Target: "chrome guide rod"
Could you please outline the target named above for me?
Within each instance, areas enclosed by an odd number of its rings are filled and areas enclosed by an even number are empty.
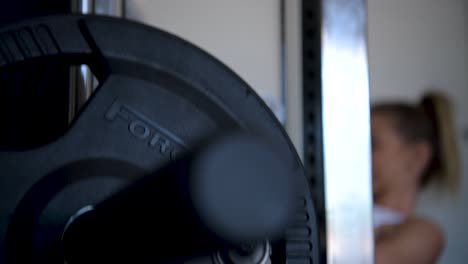
[[[84,65],[74,65],[70,67],[69,80],[70,78],[69,93],[69,113],[68,111],[69,124],[73,120],[76,114],[82,106],[90,96],[93,90],[93,76],[89,69]],[[77,14],[94,14],[94,0],[71,0],[71,12]]]
[[[369,85],[367,53],[367,19],[366,0],[322,0],[321,49],[322,73],[322,107],[326,213],[327,235],[327,263],[374,263],[374,257],[372,213],[371,153],[370,136],[370,120]]]
[[[97,81],[90,70],[86,65],[79,65],[70,67],[69,113],[68,116],[70,122],[73,120],[75,115],[89,98],[93,92],[97,85]],[[87,14],[108,15],[118,17],[124,17],[125,13],[125,0],[72,0],[71,5],[72,13],[81,14]]]
[[[286,130],[302,160],[304,156],[302,151],[304,143],[303,140],[303,104],[302,99],[303,95],[302,70],[302,61],[301,22],[301,6],[302,0],[285,0],[284,30],[285,40],[284,44],[285,54],[284,60],[285,64],[285,80],[287,89],[286,90],[285,101],[286,111]]]

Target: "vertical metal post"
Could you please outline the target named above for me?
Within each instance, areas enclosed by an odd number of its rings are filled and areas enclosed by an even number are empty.
[[[371,165],[369,86],[367,52],[367,12],[365,0],[322,0],[321,47],[322,113],[325,195],[327,235],[327,255],[328,263],[373,263],[372,187],[371,180]]]
[[[286,118],[288,110],[286,106],[287,102],[287,88],[288,90],[287,76],[288,72],[287,63],[286,36],[286,11],[287,13],[286,6],[286,0],[279,0],[279,6],[280,28],[280,68],[281,82],[280,89],[281,105],[284,106],[284,115]],[[287,117],[285,122],[287,124]]]
[[[322,70],[321,57],[321,37],[320,37],[322,17],[321,8],[321,0],[302,0],[300,13],[301,21],[302,45],[301,50],[302,72],[302,94],[301,99],[302,105],[302,117],[303,125],[302,129],[303,153],[303,160],[315,204],[317,211],[317,221],[320,234],[320,255],[322,260],[326,260],[326,220],[325,191],[323,167],[323,148],[322,125],[322,83],[321,74]]]
[[[93,91],[93,75],[89,69],[86,65],[82,65],[76,66],[74,65],[70,67],[69,81],[70,79],[69,92],[69,113],[68,118],[71,123],[76,114],[92,93]],[[71,8],[72,8],[71,12],[77,14],[90,14],[94,13],[94,0],[72,0]]]
[[[104,15],[108,15],[118,17],[125,17],[125,9],[126,1],[124,0],[99,0],[94,2],[94,14]]]
[[[286,129],[302,160],[303,158],[303,154],[302,150],[303,142],[303,105],[302,99],[303,95],[302,82],[302,62],[301,19],[302,0],[284,0],[284,43],[285,55],[284,59],[285,67],[286,94],[285,96],[286,116]]]
[[[69,123],[73,120],[74,116],[89,98],[97,86],[97,81],[87,65],[80,65],[70,67],[70,79],[69,102]],[[89,14],[106,15],[118,17],[124,17],[125,13],[125,0],[72,0],[72,13],[81,14]]]
[[[68,106],[68,123],[72,122],[76,113],[77,106],[76,105],[77,98],[78,82],[78,73],[77,66],[71,66],[69,70],[69,77]]]

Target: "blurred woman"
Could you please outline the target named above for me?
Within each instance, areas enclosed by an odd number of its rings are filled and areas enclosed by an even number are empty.
[[[373,179],[374,209],[375,251],[377,264],[393,263],[406,264],[404,263],[418,264],[435,263],[440,255],[444,247],[444,237],[440,228],[432,220],[414,215],[418,193],[422,189],[431,184],[435,184],[443,189],[450,191],[455,191],[459,180],[459,167],[457,146],[455,140],[453,117],[449,99],[441,93],[430,93],[423,97],[420,103],[416,105],[395,102],[384,103],[373,106],[371,114],[372,122]]]

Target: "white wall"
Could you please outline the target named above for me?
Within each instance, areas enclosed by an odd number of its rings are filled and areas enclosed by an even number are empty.
[[[127,0],[126,17],[135,20],[143,22],[170,32],[192,42],[218,58],[238,74],[265,99],[269,101],[270,105],[281,103],[280,32],[280,5],[278,0],[170,0]],[[278,109],[281,120],[282,109]]]
[[[411,101],[418,100],[420,96],[428,86],[440,87],[450,95],[455,102],[456,120],[459,134],[463,134],[463,129],[468,127],[468,84],[467,79],[468,69],[468,3],[464,0],[368,0],[369,20],[369,54],[371,89],[372,102],[392,98],[400,98]],[[465,167],[459,195],[451,196],[431,191],[425,192],[421,197],[418,209],[418,213],[429,216],[441,225],[446,235],[447,246],[439,263],[463,263],[468,261],[468,220],[468,171]],[[459,143],[462,156],[462,163],[468,164],[468,143],[459,135]]]

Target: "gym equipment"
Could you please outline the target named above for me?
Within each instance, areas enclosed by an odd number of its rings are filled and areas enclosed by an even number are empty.
[[[127,261],[159,263],[195,262],[200,263],[267,263],[318,263],[317,231],[313,203],[300,160],[280,123],[254,91],[233,72],[213,57],[188,42],[166,32],[137,23],[108,17],[67,15],[38,18],[8,26],[0,30],[0,70],[20,70],[23,63],[38,62],[51,59],[70,64],[87,64],[98,80],[100,85],[64,134],[54,140],[32,148],[0,147],[0,240],[2,244],[0,263],[83,263]]]

